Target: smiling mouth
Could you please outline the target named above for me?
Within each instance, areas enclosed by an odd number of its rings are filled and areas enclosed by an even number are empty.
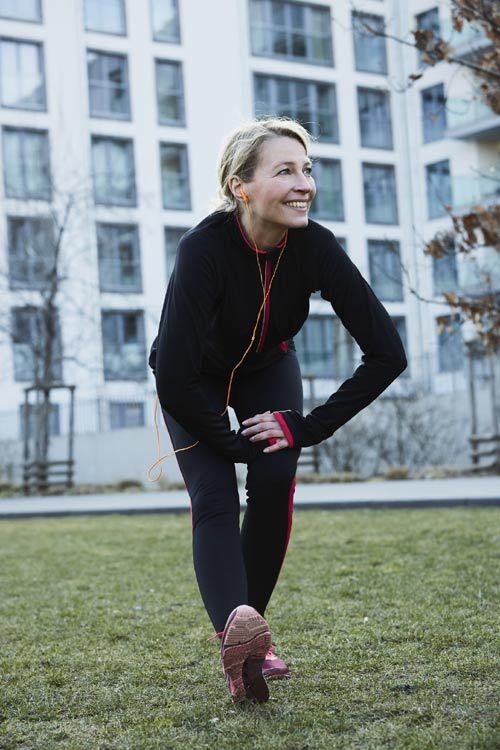
[[[307,201],[290,201],[292,202],[288,202],[284,203],[285,206],[300,210],[307,210],[309,206],[309,202]]]

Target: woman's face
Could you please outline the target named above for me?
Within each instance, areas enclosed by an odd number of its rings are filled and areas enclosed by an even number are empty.
[[[310,204],[316,193],[316,187],[311,172],[312,164],[302,144],[294,138],[286,136],[275,136],[264,142],[261,148],[259,161],[252,180],[243,184],[243,188],[249,199],[252,219],[259,222],[261,227],[299,228],[307,226]]]

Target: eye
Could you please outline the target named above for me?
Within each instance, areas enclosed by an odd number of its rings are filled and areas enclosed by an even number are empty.
[[[290,171],[290,169],[289,168],[285,168],[281,170],[277,173],[280,174],[285,173],[289,173]]]
[[[304,172],[308,175],[312,175],[312,167],[306,167],[304,170]]]

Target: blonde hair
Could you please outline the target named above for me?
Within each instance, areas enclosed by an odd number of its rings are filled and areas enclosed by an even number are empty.
[[[264,142],[276,136],[284,136],[296,139],[303,145],[307,155],[311,141],[311,135],[301,124],[290,118],[282,117],[246,121],[232,131],[226,139],[219,160],[217,170],[219,202],[215,206],[213,210],[231,212],[236,211],[239,203],[229,188],[229,179],[233,176],[237,176],[246,183],[252,179],[259,160],[261,148]]]

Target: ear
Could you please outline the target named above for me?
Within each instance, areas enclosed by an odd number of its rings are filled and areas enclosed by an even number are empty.
[[[242,180],[238,176],[234,175],[229,178],[228,182],[228,186],[231,192],[236,199],[240,201],[244,202],[244,189]]]

